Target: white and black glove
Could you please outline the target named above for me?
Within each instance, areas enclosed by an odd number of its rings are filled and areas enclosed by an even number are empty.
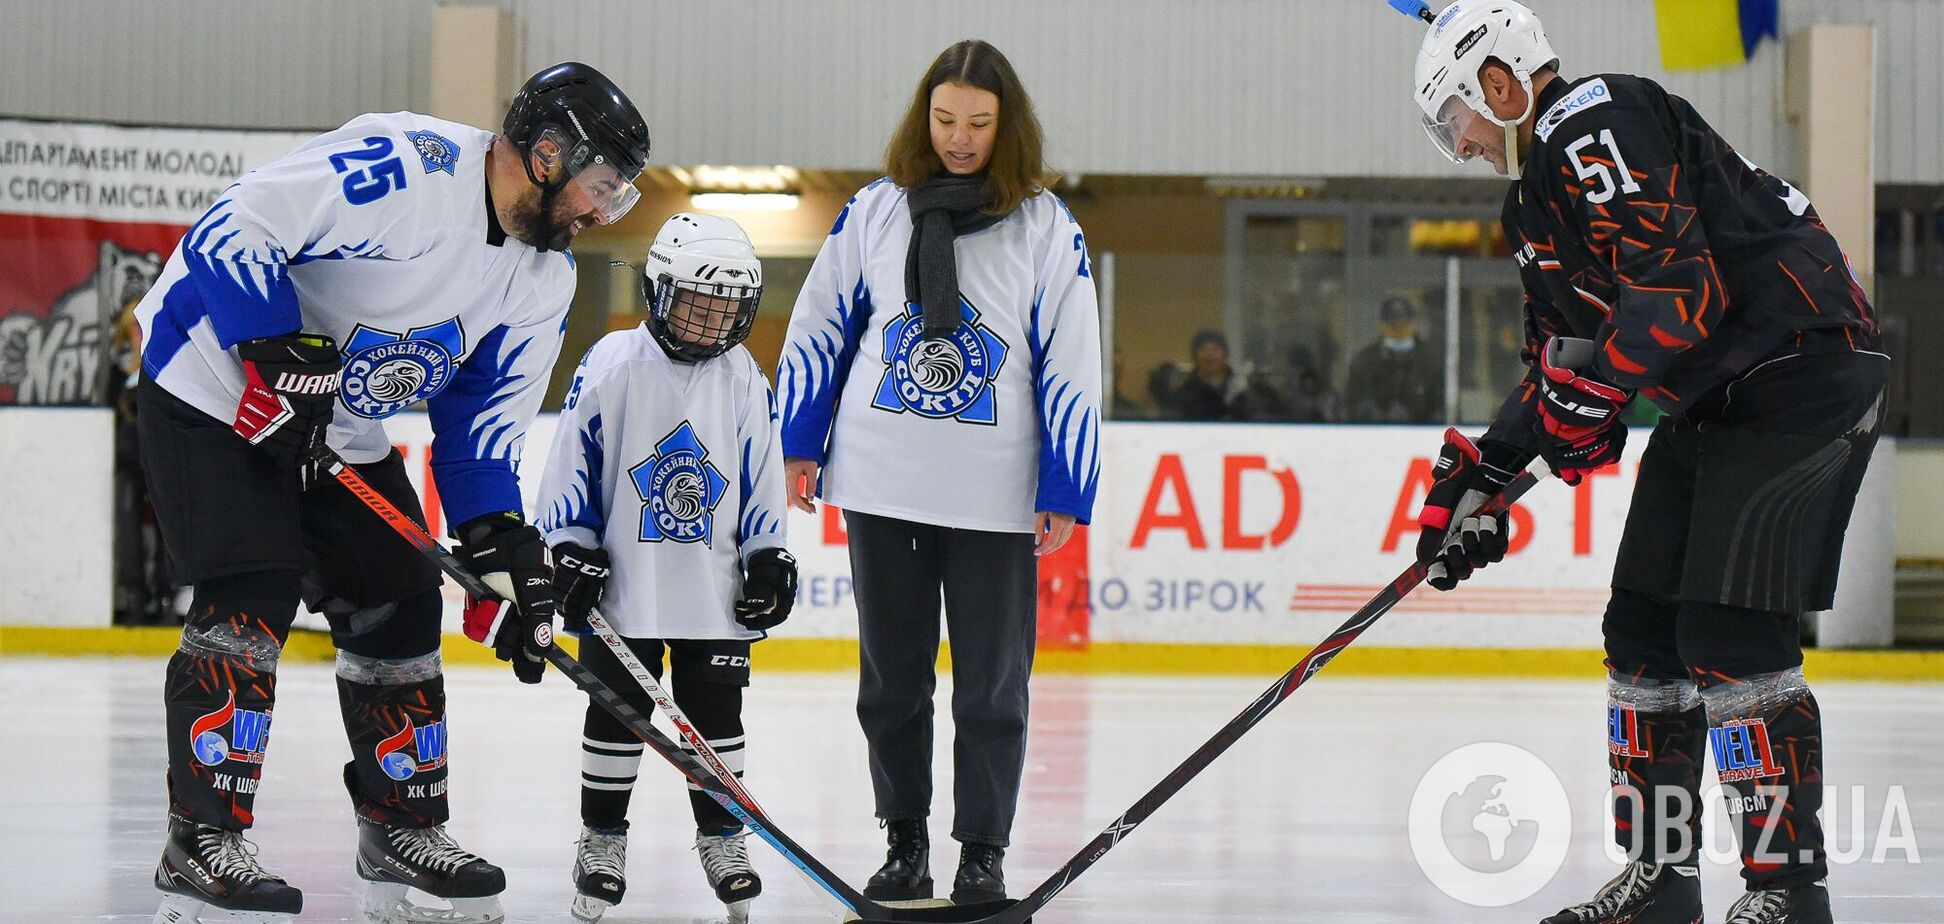
[[[464,617],[466,635],[493,648],[498,659],[511,662],[516,675],[522,683],[540,683],[545,669],[544,654],[553,646],[554,620],[558,606],[551,570],[546,561],[546,547],[538,529],[523,522],[518,514],[507,512],[477,517],[454,530],[461,543],[454,554],[495,593],[497,599],[468,597]]]
[[[1426,581],[1441,592],[1451,590],[1477,570],[1505,558],[1509,540],[1509,521],[1505,511],[1492,515],[1480,514],[1481,508],[1504,489],[1524,467],[1517,460],[1517,449],[1487,440],[1482,450],[1455,429],[1449,429],[1433,470],[1433,484],[1417,518],[1422,530],[1417,548],[1417,560],[1429,564]]]
[[[300,489],[307,491],[317,483],[323,469],[318,457],[325,444],[325,435],[333,416],[339,388],[341,358],[334,340],[322,334],[298,333],[241,342],[235,348],[243,367],[245,385],[232,425],[235,432],[254,445],[265,447],[297,469]]]
[[[584,547],[572,542],[562,542],[552,548],[554,589],[560,602],[564,631],[581,636],[588,632],[587,615],[598,605],[611,572],[610,557],[603,549]]]
[[[795,558],[783,548],[764,548],[748,555],[741,592],[735,603],[736,621],[750,631],[768,631],[786,620],[793,606],[798,584],[798,570]]]

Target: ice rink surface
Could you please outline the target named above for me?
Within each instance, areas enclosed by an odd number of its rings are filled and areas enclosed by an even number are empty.
[[[1618,868],[1605,854],[1604,682],[1591,662],[1585,682],[1405,681],[1320,675],[1037,916],[1039,922],[1530,922],[1589,895]],[[0,658],[0,702],[9,758],[0,774],[0,921],[41,923],[150,920],[157,901],[150,880],[164,832],[161,660]],[[1026,893],[1254,697],[1271,679],[1042,676],[1036,680],[1026,782],[1006,871],[1014,895]],[[1944,685],[1821,684],[1835,820],[1831,847],[1858,857],[1837,862],[1831,881],[1837,920],[1851,924],[1932,924],[1944,918]],[[556,673],[538,688],[518,685],[507,670],[464,666],[449,671],[453,831],[462,844],[507,868],[509,921],[566,922],[578,795],[579,732],[585,699]],[[1413,858],[1407,809],[1425,771],[1456,747],[1495,740],[1529,749],[1563,780],[1571,804],[1572,833],[1563,865],[1533,897],[1496,909],[1465,905],[1435,888]],[[873,820],[864,746],[852,714],[852,675],[763,673],[759,647],[755,683],[748,700],[749,786],[783,829],[859,887],[882,859],[881,833]],[[356,921],[353,821],[339,773],[348,756],[328,665],[285,666],[254,833],[264,863],[305,891],[305,921]],[[688,924],[721,917],[689,846],[693,831],[679,776],[650,755],[634,800],[628,897],[605,920]],[[751,853],[769,889],[753,908],[756,922],[830,921],[832,904],[806,886],[772,850],[752,840]],[[941,714],[933,872],[945,889],[957,859],[950,832],[949,721]],[[1740,888],[1734,865],[1719,859],[1703,869],[1710,922],[1718,921]],[[1862,814],[1849,811],[1851,793],[1861,793]]]

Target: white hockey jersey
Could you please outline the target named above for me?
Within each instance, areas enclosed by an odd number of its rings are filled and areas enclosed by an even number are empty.
[[[1100,474],[1101,351],[1097,302],[1084,237],[1070,210],[1051,192],[1040,192],[992,227],[955,239],[962,325],[949,337],[925,341],[920,310],[905,300],[905,264],[913,228],[904,191],[886,178],[861,189],[839,214],[809,273],[794,309],[778,373],[784,456],[822,463],[822,497],[839,508],[959,528],[1030,533],[1035,511],[1061,512],[1088,523]]]
[[[765,634],[744,629],[732,619],[746,557],[759,549],[784,546],[786,510],[775,398],[761,369],[744,346],[693,365],[671,360],[644,326],[605,335],[584,357],[568,393],[543,478],[537,523],[550,547],[566,541],[606,550],[613,569],[599,609],[621,635],[640,638],[761,639]]]
[[[137,311],[144,339],[143,370],[159,386],[223,422],[233,419],[243,386],[242,368],[232,349],[238,342],[304,330],[333,336],[343,355],[341,394],[327,442],[351,463],[378,461],[392,450],[380,420],[424,399],[434,430],[432,469],[449,522],[459,523],[487,513],[522,509],[513,469],[526,429],[539,408],[559,346],[575,282],[571,253],[543,253],[509,236],[490,243],[484,159],[494,135],[473,127],[406,112],[363,115],[237,180],[187,233]]]

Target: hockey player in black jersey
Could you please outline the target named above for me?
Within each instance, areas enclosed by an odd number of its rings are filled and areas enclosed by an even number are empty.
[[[1603,626],[1609,676],[1608,734],[1617,841],[1632,862],[1591,900],[1546,919],[1546,924],[1695,924],[1703,919],[1697,870],[1702,762],[1710,738],[1719,777],[1737,807],[1746,894],[1727,913],[1729,924],[1824,924],[1831,920],[1820,823],[1822,734],[1818,706],[1802,676],[1798,616],[1831,607],[1844,529],[1877,436],[1888,366],[1871,308],[1838,245],[1802,193],[1741,157],[1689,104],[1645,78],[1616,74],[1565,78],[1536,16],[1510,0],[1459,0],[1434,17],[1418,56],[1414,86],[1429,135],[1453,161],[1482,157],[1512,180],[1502,217],[1524,284],[1528,371],[1476,444],[1450,431],[1421,518],[1420,559],[1431,562],[1431,584],[1446,590],[1506,552],[1506,518],[1475,512],[1508,479],[1538,456],[1568,483],[1618,460],[1627,434],[1619,412],[1630,400],[1648,400],[1668,414],[1649,436],[1618,557]]]

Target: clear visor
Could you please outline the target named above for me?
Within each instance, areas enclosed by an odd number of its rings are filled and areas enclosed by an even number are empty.
[[[1427,134],[1444,155],[1454,163],[1463,163],[1469,160],[1470,156],[1460,153],[1463,136],[1472,126],[1474,120],[1481,116],[1456,95],[1446,98],[1436,118],[1425,116],[1422,123]]]
[[[724,352],[746,338],[755,316],[762,291],[762,286],[677,282],[664,275],[656,289],[656,304],[652,306],[653,313],[662,323],[669,335],[698,356],[711,357]]]
[[[617,223],[640,199],[640,191],[612,166],[605,163],[595,163],[586,166],[571,178],[570,185],[579,189],[594,209],[599,223],[606,225]]]

